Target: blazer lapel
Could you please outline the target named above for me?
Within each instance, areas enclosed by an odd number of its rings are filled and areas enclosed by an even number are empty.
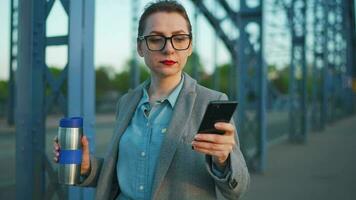
[[[191,77],[184,73],[185,79],[182,90],[179,95],[176,103],[168,130],[161,147],[160,154],[157,163],[152,191],[153,199],[155,199],[159,188],[166,174],[171,163],[178,144],[183,134],[184,126],[190,117],[193,107],[195,100],[196,94],[195,90],[196,82]]]
[[[120,105],[123,103],[119,103],[119,115],[118,115],[115,123],[114,134],[113,138],[109,146],[109,149],[105,157],[105,158],[102,171],[102,175],[99,176],[99,182],[97,188],[97,192],[96,197],[102,197],[100,198],[106,197],[110,194],[112,187],[116,187],[110,184],[114,181],[109,179],[116,179],[115,170],[117,169],[115,168],[118,156],[119,140],[124,131],[127,127],[135,111],[135,109],[141,97],[142,93],[142,86],[140,86],[134,90],[130,92],[126,96],[122,97],[125,98],[119,101],[123,102],[128,104],[124,105]],[[109,183],[110,185],[106,184]]]
[[[118,148],[118,143],[121,136],[127,127],[135,112],[137,105],[140,100],[142,96],[142,89],[143,85],[142,83],[139,87],[128,93],[126,99],[123,99],[122,103],[123,102],[128,104],[124,105],[119,105],[119,114],[115,123],[116,123],[116,127],[114,131],[115,137],[114,135],[114,140],[112,141],[112,145],[115,145],[111,147],[112,151],[110,152],[110,156],[113,156],[115,160],[117,158]]]

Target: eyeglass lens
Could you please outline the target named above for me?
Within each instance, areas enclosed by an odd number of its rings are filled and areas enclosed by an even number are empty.
[[[159,35],[150,35],[152,36],[147,36],[146,39],[147,45],[150,50],[162,50],[165,46],[168,39],[172,40],[171,41],[171,43],[174,49],[179,50],[184,50],[188,48],[190,43],[190,36],[188,35],[174,35],[170,38]]]

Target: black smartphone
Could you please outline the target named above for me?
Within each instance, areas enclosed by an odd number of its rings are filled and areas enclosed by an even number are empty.
[[[236,108],[238,103],[236,101],[220,100],[218,101],[211,101],[208,105],[206,110],[202,121],[199,128],[198,133],[207,133],[224,134],[224,132],[216,129],[214,126],[215,123],[220,122],[230,122],[232,116]]]

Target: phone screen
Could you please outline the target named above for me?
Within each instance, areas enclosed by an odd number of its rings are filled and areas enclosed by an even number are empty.
[[[222,131],[215,129],[214,124],[218,122],[229,122],[237,106],[237,102],[235,101],[213,101],[208,104],[208,105],[206,110],[202,121],[199,128],[198,133],[206,133],[225,134]]]

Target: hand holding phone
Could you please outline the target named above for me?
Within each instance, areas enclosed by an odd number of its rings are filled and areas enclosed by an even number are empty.
[[[208,133],[223,134],[225,133],[215,128],[214,124],[218,122],[230,122],[232,116],[236,108],[238,103],[236,101],[220,100],[218,101],[211,101],[208,105],[206,110],[202,121],[199,128],[198,133]]]

